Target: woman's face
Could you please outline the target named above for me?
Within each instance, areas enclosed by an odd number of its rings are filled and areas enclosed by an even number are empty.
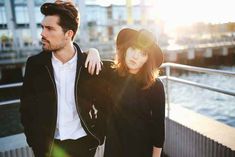
[[[142,52],[141,50],[130,47],[129,47],[126,52],[125,61],[126,64],[128,68],[130,73],[134,74],[138,73],[138,72],[146,62],[148,58],[148,55]]]

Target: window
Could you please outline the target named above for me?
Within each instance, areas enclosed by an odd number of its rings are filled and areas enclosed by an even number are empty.
[[[0,24],[6,24],[7,23],[6,16],[6,12],[5,7],[1,7],[0,5]]]
[[[6,13],[5,7],[1,6],[0,7],[0,29],[6,29],[7,27]]]
[[[29,19],[28,8],[25,6],[17,6],[15,7],[16,17],[16,23],[19,24],[28,24],[29,23]]]
[[[26,4],[27,1],[23,0],[14,0],[14,3],[15,5],[20,4]]]
[[[41,6],[44,2],[45,4],[45,0],[34,0],[34,2],[36,6]]]

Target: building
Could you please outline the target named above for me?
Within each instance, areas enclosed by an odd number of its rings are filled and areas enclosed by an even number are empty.
[[[145,19],[141,13],[142,11],[147,12],[149,5],[140,4],[127,6],[128,5],[115,5],[103,6],[94,4],[90,1],[80,0],[74,0],[77,7],[78,5],[81,15],[81,23],[79,31],[77,36],[76,41],[82,44],[85,44],[93,42],[100,42],[102,43],[110,41],[114,41],[118,32],[119,32],[121,28],[128,26],[136,28],[142,28],[147,26],[154,31],[159,36],[164,30],[164,26],[162,22],[156,23],[156,19]],[[42,0],[0,0],[0,50],[14,49],[19,48],[23,49],[26,48],[33,48],[37,47],[40,48],[40,34],[41,30],[40,23],[43,18],[42,14],[40,12],[40,6],[46,1]],[[155,27],[157,23],[158,27]]]

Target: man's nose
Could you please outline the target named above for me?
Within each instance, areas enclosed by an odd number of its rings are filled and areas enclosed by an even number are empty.
[[[40,35],[43,37],[47,36],[45,34],[45,30],[43,28]]]

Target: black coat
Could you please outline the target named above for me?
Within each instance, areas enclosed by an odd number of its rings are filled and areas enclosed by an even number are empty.
[[[40,154],[40,156],[50,156],[52,144],[54,139],[54,135],[56,127],[57,115],[57,95],[56,86],[53,73],[53,69],[51,61],[52,53],[50,52],[41,52],[40,54],[30,57],[27,61],[25,74],[23,84],[20,109],[21,115],[21,119],[28,144],[32,147],[35,153]],[[103,143],[104,138],[104,134],[106,111],[106,104],[109,103],[107,99],[103,99],[107,93],[106,84],[99,76],[91,76],[84,67],[84,63],[86,58],[86,54],[82,53],[78,45],[74,44],[77,49],[78,54],[77,67],[75,86],[75,100],[78,113],[83,127],[87,134],[92,136],[94,139],[93,145],[87,147],[93,149],[94,148]],[[99,112],[94,112],[95,109]]]
[[[104,157],[152,157],[152,150],[154,146],[159,148],[163,148],[165,133],[165,125],[164,121],[165,117],[165,95],[164,88],[163,84],[160,79],[156,79],[153,85],[147,89],[142,90],[142,83],[138,82],[135,75],[131,74],[123,77],[119,76],[117,72],[113,72],[111,80],[112,84],[111,92],[112,104],[109,112],[108,119]]]

